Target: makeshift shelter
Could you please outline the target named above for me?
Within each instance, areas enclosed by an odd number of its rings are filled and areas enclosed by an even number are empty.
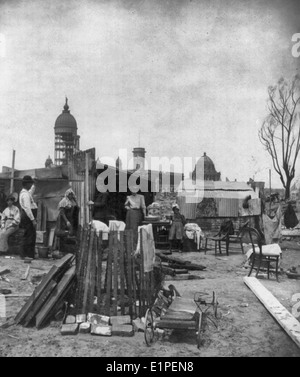
[[[184,180],[179,186],[177,190],[177,201],[181,212],[189,222],[195,222],[204,230],[214,230],[219,228],[222,222],[226,219],[232,219],[237,229],[241,223],[250,219],[261,215],[261,201],[258,190],[254,191],[250,186],[243,182],[202,181]]]

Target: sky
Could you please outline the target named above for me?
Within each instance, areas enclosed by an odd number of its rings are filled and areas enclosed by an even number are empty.
[[[186,158],[196,161],[205,152],[213,160],[216,170],[221,172],[221,179],[246,181],[251,177],[269,183],[269,170],[272,166],[270,158],[258,139],[258,131],[267,113],[267,89],[282,77],[290,80],[299,71],[300,59],[292,55],[292,36],[300,31],[300,2],[292,0],[197,0],[114,0],[54,0],[47,2],[40,0],[0,0],[0,125],[1,133],[0,166],[11,166],[13,150],[15,150],[15,169],[29,169],[43,167],[48,154],[54,161],[54,124],[68,96],[71,114],[76,118],[81,150],[96,147],[96,156],[104,163],[109,156],[115,160],[122,150],[127,150],[129,159],[135,146],[145,147],[148,161],[153,157]],[[272,186],[281,187],[278,177],[272,168]],[[194,167],[185,166],[185,174]]]

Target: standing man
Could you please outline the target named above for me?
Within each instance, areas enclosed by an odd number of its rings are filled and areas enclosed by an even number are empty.
[[[37,206],[34,201],[32,196],[35,190],[34,181],[31,176],[27,175],[23,177],[22,183],[23,189],[21,190],[19,200],[21,208],[21,217],[20,228],[25,229],[24,238],[23,237],[24,242],[23,251],[23,257],[30,258],[34,258],[35,251],[36,235],[36,227],[37,223],[36,219],[37,213]]]

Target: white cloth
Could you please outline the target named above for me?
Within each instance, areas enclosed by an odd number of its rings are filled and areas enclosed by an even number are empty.
[[[190,239],[194,240],[197,245],[197,249],[201,248],[200,247],[201,237],[204,238],[204,234],[198,224],[194,223],[187,223],[184,227],[184,229],[186,236]]]
[[[281,256],[282,252],[281,247],[277,244],[270,244],[268,245],[262,245],[262,251],[263,255],[268,256]],[[250,244],[250,249],[248,250],[246,254],[246,258],[249,259],[251,256],[253,252],[253,249],[251,245]],[[255,246],[254,244],[255,248],[255,253],[258,254],[260,253],[260,249],[259,246]]]
[[[97,230],[96,231],[97,236],[99,236],[100,232],[102,232],[102,240],[108,240],[109,228],[106,224],[100,221],[96,220],[92,220],[91,224],[93,229]]]
[[[19,200],[21,208],[23,209],[31,221],[35,220],[34,219],[34,217],[32,213],[32,209],[37,209],[37,206],[33,199],[32,195],[33,195],[35,190],[35,186],[33,185],[30,190],[23,189],[21,190]]]
[[[126,224],[124,222],[116,220],[109,220],[109,230],[112,231],[117,231],[118,233],[118,238],[120,241],[120,232],[125,230]]]
[[[141,232],[142,234],[142,245],[144,264],[144,272],[149,272],[153,270],[153,268],[155,260],[155,244],[153,235],[153,231],[152,224],[148,224],[148,225],[139,226],[138,229],[138,238],[137,247],[134,255],[137,255],[141,253]]]

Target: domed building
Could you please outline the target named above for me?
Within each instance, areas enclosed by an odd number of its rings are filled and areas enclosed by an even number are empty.
[[[54,128],[55,132],[55,165],[59,165],[66,164],[68,159],[75,153],[79,151],[79,140],[80,136],[77,133],[77,123],[74,117],[70,112],[68,104],[68,98],[66,98],[66,102],[63,109],[62,113],[57,117]]]
[[[221,173],[216,171],[214,164],[210,157],[207,156],[205,152],[204,151],[204,155],[197,161],[194,171],[192,173],[192,180],[196,180],[213,181],[220,181],[221,179]]]

